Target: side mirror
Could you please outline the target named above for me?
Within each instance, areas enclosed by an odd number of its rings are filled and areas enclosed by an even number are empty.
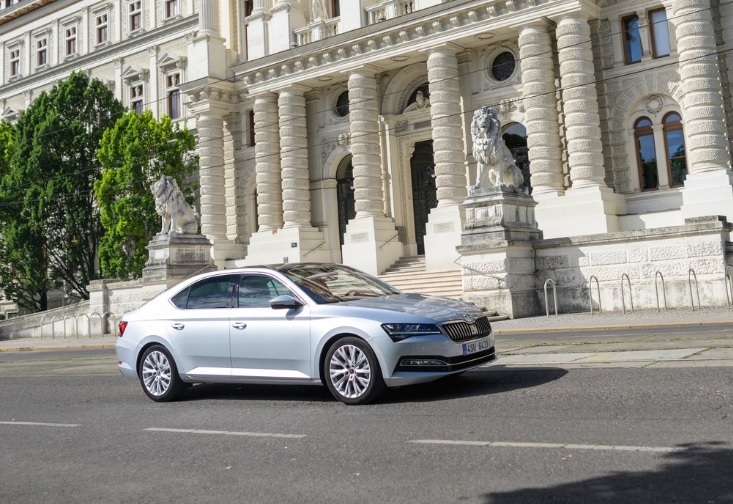
[[[303,305],[301,302],[289,295],[281,295],[274,298],[269,301],[270,307],[273,309],[293,309],[302,307]]]

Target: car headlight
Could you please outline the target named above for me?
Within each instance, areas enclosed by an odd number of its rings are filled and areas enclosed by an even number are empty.
[[[394,342],[396,342],[415,336],[419,336],[437,334],[441,334],[441,332],[437,325],[433,324],[407,323],[386,323],[381,326]]]

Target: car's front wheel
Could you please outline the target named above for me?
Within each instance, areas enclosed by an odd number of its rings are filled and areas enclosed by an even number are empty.
[[[186,387],[180,378],[174,361],[170,354],[163,346],[158,345],[154,345],[145,350],[141,359],[138,373],[143,390],[149,398],[157,402],[166,402],[173,401],[179,398]]]
[[[374,353],[366,342],[356,337],[345,337],[334,342],[327,352],[323,370],[326,383],[328,388],[334,397],[347,404],[365,404],[374,400],[384,391],[385,385],[378,362]]]

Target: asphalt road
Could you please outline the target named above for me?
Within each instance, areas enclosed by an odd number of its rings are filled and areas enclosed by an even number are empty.
[[[634,369],[620,368],[564,369],[560,367],[504,368],[498,365],[441,382],[391,391],[379,404],[352,408],[338,403],[321,387],[195,386],[182,402],[156,405],[145,397],[138,383],[124,379],[117,373],[111,350],[0,355],[0,503],[168,502],[343,503],[357,502],[412,503],[524,503],[557,502],[639,503],[733,503],[733,375],[728,367]]]

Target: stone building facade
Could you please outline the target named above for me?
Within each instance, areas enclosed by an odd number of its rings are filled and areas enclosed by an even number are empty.
[[[459,250],[466,220],[464,204],[475,176],[470,123],[473,111],[487,105],[497,109],[507,142],[529,175],[537,227],[544,237],[523,260],[541,292],[545,278],[566,282],[568,303],[602,270],[615,285],[618,267],[592,269],[591,256],[628,264],[617,256],[633,242],[665,234],[680,251],[695,248],[685,242],[701,228],[713,230],[708,277],[721,285],[709,288],[709,300],[723,303],[729,227],[724,219],[733,219],[733,183],[730,136],[733,5],[709,0],[185,0],[1,0],[0,17],[0,115],[11,122],[43,90],[79,67],[105,81],[125,105],[170,115],[196,133],[198,141],[201,230],[211,241],[213,259],[219,267],[287,261],[337,261],[378,275],[402,256],[424,255],[429,271],[460,269],[464,260]],[[623,270],[648,289],[654,273],[667,271],[666,261],[654,263],[648,251],[644,269]],[[463,274],[467,291],[477,270],[489,279],[510,268],[504,262],[492,268],[481,264]],[[679,292],[684,291],[692,259],[675,257]],[[565,250],[565,259],[553,259],[552,250]],[[713,226],[706,216],[724,216]]]

